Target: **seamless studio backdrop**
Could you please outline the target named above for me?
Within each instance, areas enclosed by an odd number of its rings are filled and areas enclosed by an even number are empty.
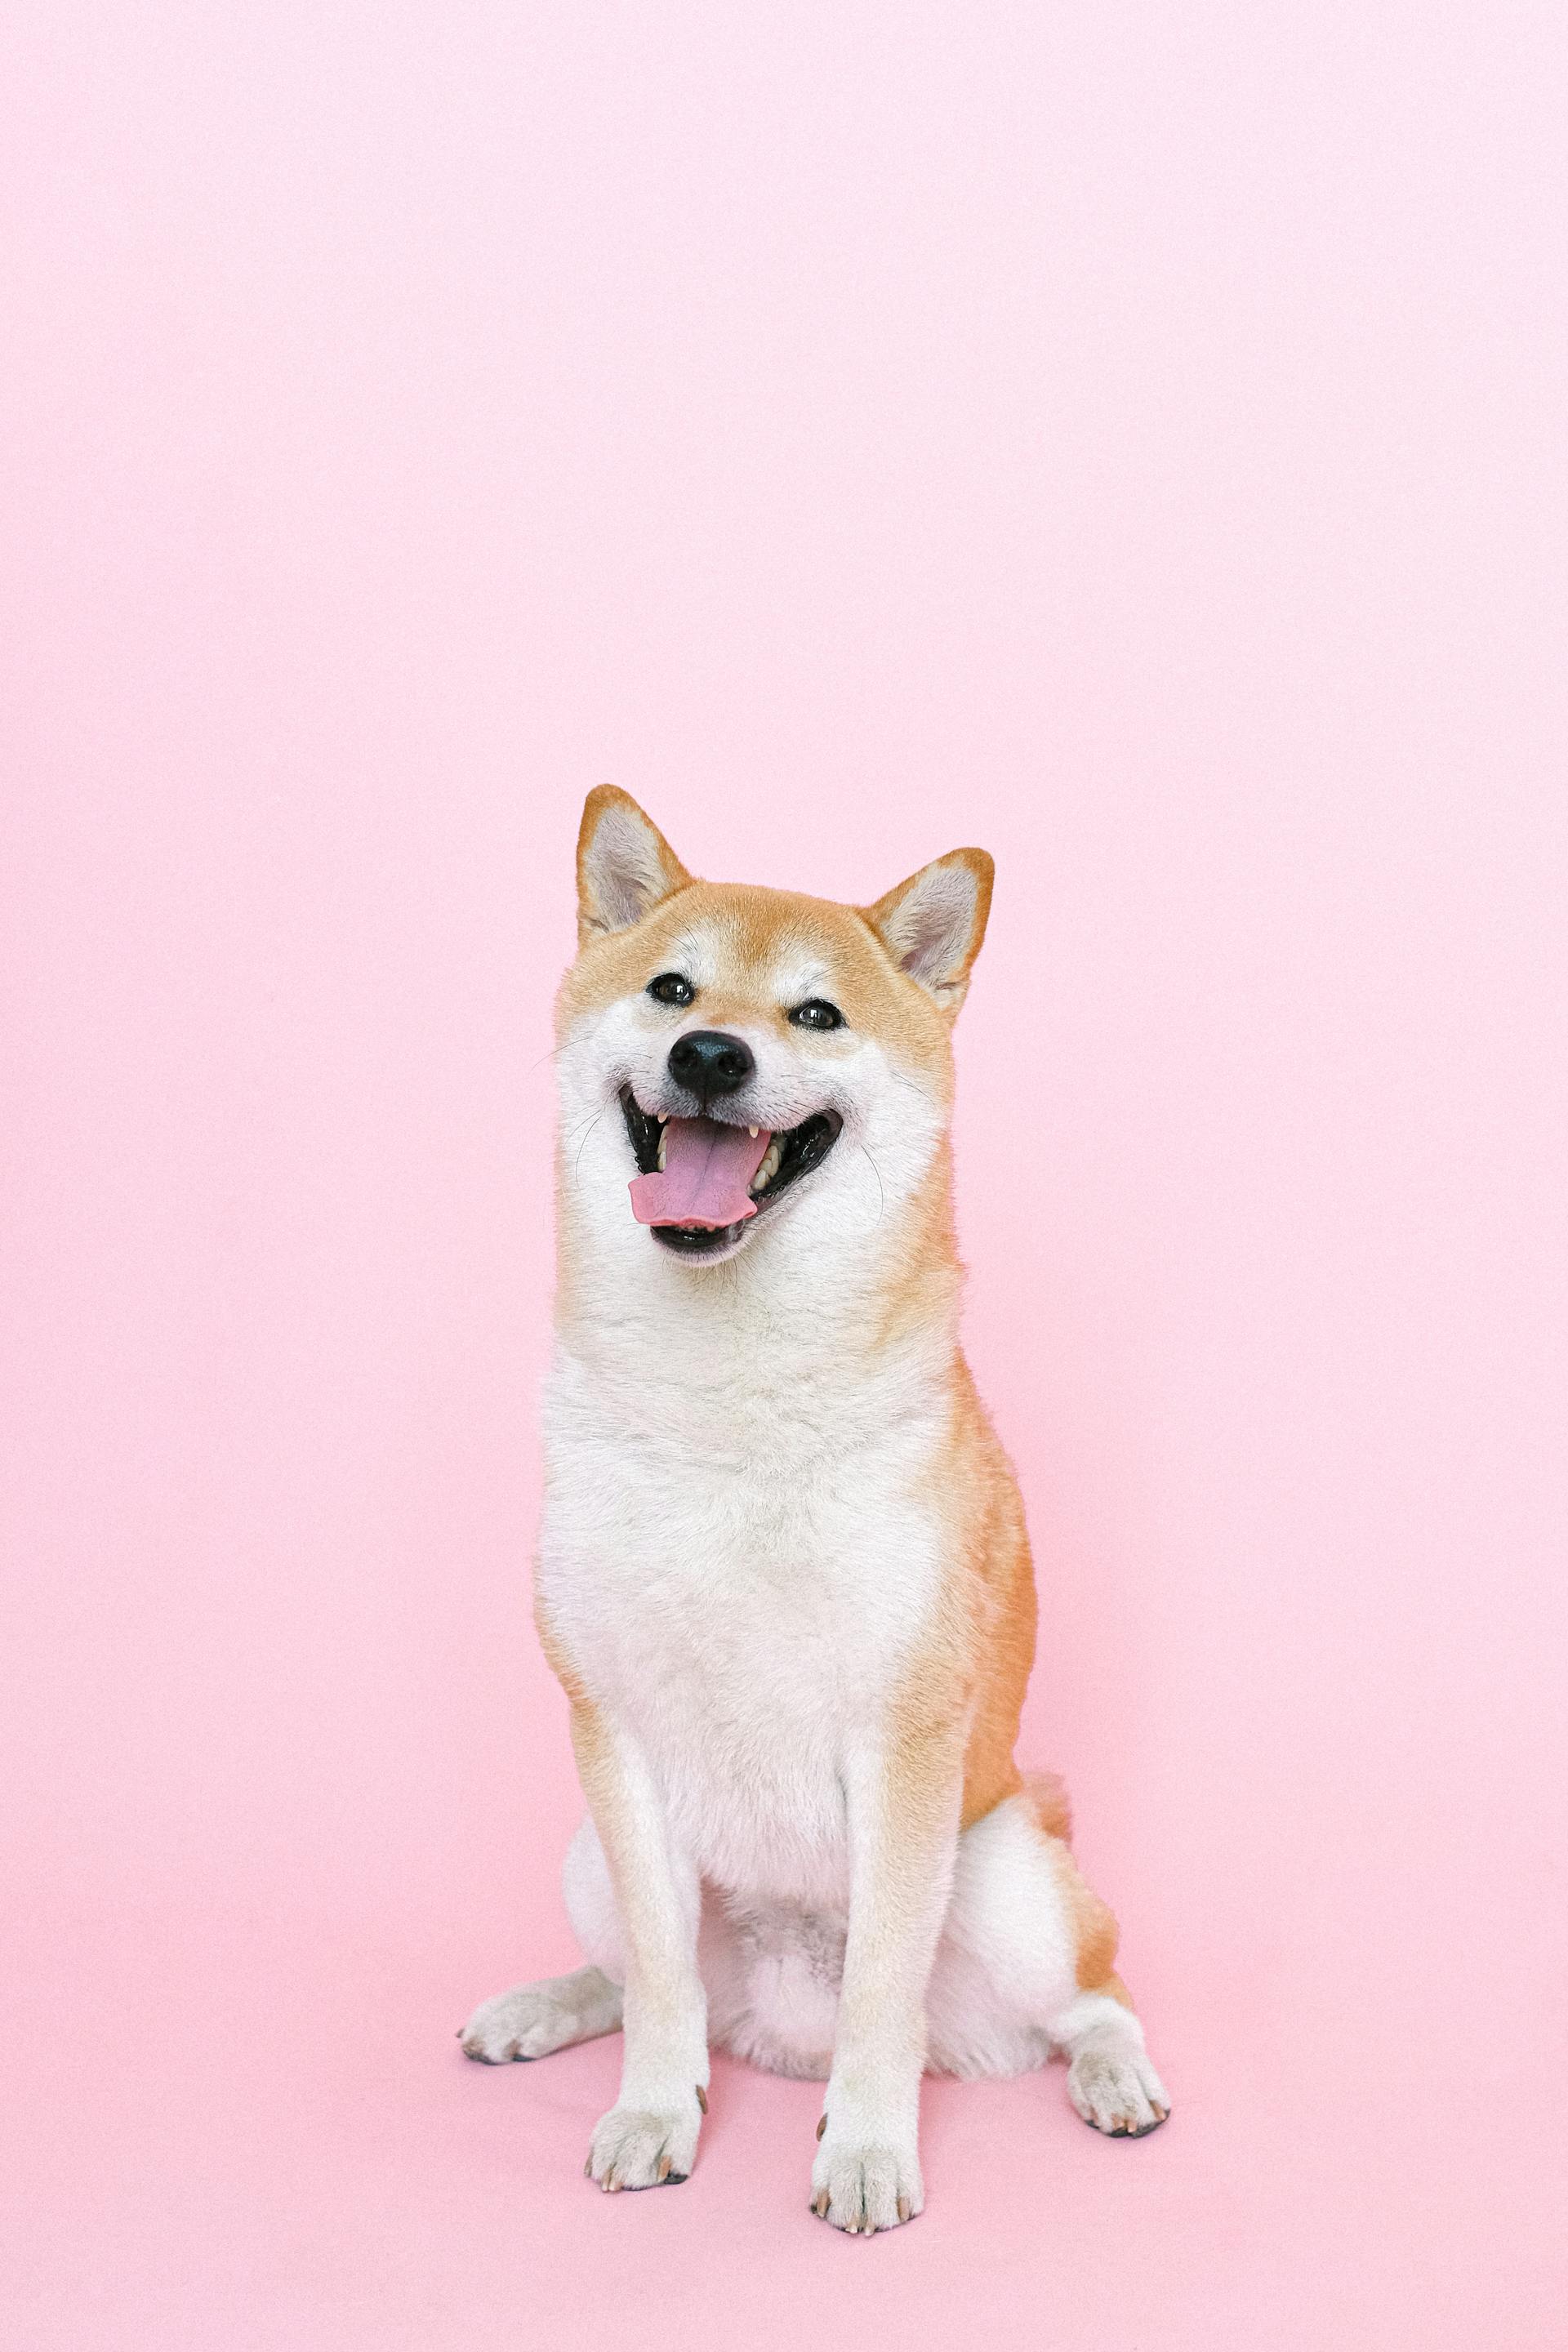
[[[1563,2160],[1563,25],[1534,6],[22,6],[6,37],[4,1508],[6,2337],[32,2352],[1016,2343],[1561,2352]],[[527,1612],[535,1391],[549,1329],[552,993],[572,938],[571,848],[584,793],[612,779],[700,871],[867,900],[932,855],[973,841],[999,876],[991,934],[959,1032],[968,1347],[1025,1484],[1043,1591],[1026,1756],[1063,1772],[1176,2105],[1146,2145],[1091,2137],[1065,2105],[1060,2077],[931,2088],[919,2224],[872,2244],[837,2239],[806,2212],[816,2092],[721,2064],[699,2169],[670,2196],[594,2197],[580,2176],[615,2042],[500,2073],[460,2062],[452,2032],[480,1996],[574,1958],[556,1888],[576,1813],[563,1706],[536,1652]]]

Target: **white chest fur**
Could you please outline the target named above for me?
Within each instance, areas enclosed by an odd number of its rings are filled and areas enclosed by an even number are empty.
[[[673,1827],[708,1879],[736,1893],[833,1906],[844,1900],[846,1867],[842,1779],[846,1757],[876,1738],[882,1707],[935,1608],[940,1535],[933,1481],[942,1437],[941,1381],[931,1381],[929,1349],[911,1346],[868,1374],[862,1360],[836,1379],[830,1333],[774,1343],[743,1363],[710,1319],[700,1331],[661,1327],[653,1350],[625,1328],[607,1360],[559,1352],[546,1395],[547,1500],[540,1558],[541,1591],[549,1617],[592,1695],[633,1736],[660,1781]]]

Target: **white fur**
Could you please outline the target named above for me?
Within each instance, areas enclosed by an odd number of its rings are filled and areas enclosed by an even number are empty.
[[[946,1108],[870,1040],[840,1031],[794,1043],[742,1028],[759,1066],[744,1115],[783,1129],[829,1105],[845,1127],[826,1162],[748,1226],[726,1259],[696,1263],[667,1254],[629,1214],[631,1157],[616,1095],[626,1084],[647,1112],[674,1109],[664,1063],[689,1015],[637,995],[582,1024],[561,1047],[563,1242],[573,1293],[545,1392],[546,1500],[538,1567],[541,1610],[609,1725],[620,1900],[592,1823],[574,1841],[564,1874],[569,1908],[597,1983],[626,1984],[626,2077],[589,2156],[603,2186],[641,2186],[690,2168],[710,2039],[778,2072],[830,2077],[812,2194],[842,2227],[877,2229],[921,2210],[915,2112],[922,2063],[967,2074],[1015,2072],[1068,2051],[1080,2114],[1151,2120],[1158,2088],[1129,2011],[1077,1992],[1073,1935],[1037,1827],[1014,1800],[957,1838],[954,1819],[912,1854],[877,1812],[885,1710],[932,1622],[942,1566],[936,1486],[946,1442],[955,1294],[898,1344],[868,1341],[881,1256],[943,1136]],[[594,1999],[523,1988],[477,2012],[464,2045],[483,2057],[612,2029],[596,1984]],[[809,951],[783,950],[776,1001],[796,1003],[823,984]],[[697,926],[669,961],[704,985],[716,946]],[[552,2040],[563,2016],[582,2011],[581,2032]]]
[[[465,2054],[488,2063],[533,2060],[587,2039],[620,2029],[623,2011],[620,1987],[592,1964],[564,1977],[529,1983],[481,2004],[461,2034]]]

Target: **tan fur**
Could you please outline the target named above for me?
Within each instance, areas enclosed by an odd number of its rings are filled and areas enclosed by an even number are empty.
[[[559,999],[557,1028],[564,1034],[585,1012],[598,1010],[637,990],[669,962],[683,936],[699,926],[715,929],[725,948],[723,981],[704,997],[704,1021],[714,1026],[740,1018],[784,1027],[785,1013],[762,984],[780,950],[798,943],[826,955],[833,993],[852,1025],[872,1030],[896,1059],[952,1081],[947,1039],[952,1015],[895,966],[867,914],[844,905],[795,893],[690,879],[679,867],[667,896],[634,928],[604,934],[585,926],[582,953],[565,977]]]
[[[1072,1832],[1070,1801],[1065,1781],[1058,1773],[1032,1771],[1026,1776],[1025,1784],[1031,1811],[1043,1834],[1070,1846]]]
[[[762,1060],[788,1061],[811,1102],[829,1107],[846,1042],[865,1055],[886,1101],[906,1084],[919,1101],[912,1155],[861,1285],[832,1323],[833,1373],[849,1397],[874,1396],[880,1359],[912,1367],[923,1388],[919,1480],[898,1465],[864,1541],[893,1543],[905,1496],[918,1498],[910,1556],[928,1561],[916,1654],[891,1652],[876,1739],[847,1752],[837,1783],[853,1866],[832,2077],[814,2179],[816,2209],[851,2229],[905,2219],[921,2205],[912,2130],[923,2042],[922,2004],[952,1874],[955,1840],[1020,1795],[1026,1813],[1001,1813],[989,1831],[1024,1843],[1029,1884],[1044,1883],[1026,1822],[1034,1822],[1058,1897],[1048,1943],[1061,1984],[1072,1952],[1079,1991],[1132,2007],[1115,1969],[1117,1923],[1074,1864],[1066,1790],[1053,1775],[1023,1776],[1015,1753],[1037,1628],[1032,1559],[1016,1480],[957,1344],[958,1259],[947,1123],[952,1097],[952,1028],[986,927],[993,865],[983,850],[955,850],[865,908],[693,877],[629,796],[605,785],[589,796],[578,844],[579,952],[557,998],[560,1052],[616,1021],[621,1037],[663,1040],[646,992],[661,971],[699,973],[700,1027],[744,1031]],[[626,2062],[621,2099],[595,2133],[589,2170],[605,2188],[680,2176],[691,2158],[707,2068],[703,1997],[690,1925],[705,1897],[660,1827],[662,1799],[595,1654],[546,1605],[542,1589],[536,1612],[542,1646],[569,1698],[577,1762],[617,1906],[626,1971]],[[592,1225],[573,1197],[582,1135],[561,1134],[558,1321],[578,1364],[615,1359],[614,1309],[593,1286]],[[1106,2011],[1093,2006],[1069,2031],[1098,2041],[1111,2088],[1069,2089],[1081,2112],[1108,2130],[1129,2098],[1126,2050],[1142,2049],[1141,2028],[1118,2025],[1123,2058],[1106,2058]],[[845,1035],[791,1024],[786,991],[827,998],[844,1013]],[[706,1654],[703,1622],[695,1622],[674,1672],[692,1675]],[[618,1110],[578,1094],[584,1129]],[[832,1574],[833,1543],[813,1537],[817,1576]],[[902,2186],[879,2185],[893,2136]],[[517,2031],[510,2011],[479,2040]],[[702,1719],[705,1696],[699,1675],[689,1717]],[[617,1475],[614,1455],[590,1484]],[[735,1251],[755,1236],[736,1227]]]
[[[699,929],[725,942],[721,981],[703,992],[704,1025],[787,1024],[766,982],[783,948],[806,946],[826,964],[826,988],[851,1024],[876,1034],[892,1056],[951,1100],[951,1029],[985,929],[993,887],[992,861],[983,850],[956,850],[942,863],[963,863],[976,884],[976,915],[970,944],[950,982],[937,997],[900,968],[899,924],[914,877],[864,908],[761,887],[715,883],[693,877],[629,795],[604,785],[587,797],[578,845],[581,951],[559,993],[557,1030],[565,1038],[581,1017],[635,992],[679,958],[682,940]],[[1016,1477],[962,1354],[953,1362],[952,1430],[944,1486],[954,1560],[953,1587],[940,1635],[911,1673],[905,1698],[911,1725],[968,1713],[960,1826],[966,1827],[1026,1785],[1014,1754],[1036,1644],[1037,1606],[1032,1560]],[[905,1239],[865,1337],[868,1353],[948,1307],[963,1278],[952,1206],[952,1151],[944,1140],[908,1221]],[[599,823],[620,813],[647,827],[663,892],[636,925],[605,932],[595,920],[585,864]],[[1079,1983],[1097,1990],[1106,1986],[1118,1942],[1114,1918],[1079,1874],[1067,1844],[1069,1828],[1065,1788],[1051,1776],[1032,1776],[1027,1788],[1042,1832],[1060,1852],[1057,1866],[1079,1930]],[[565,1660],[551,1657],[570,1690]]]
[[[690,879],[685,868],[638,804],[618,788],[607,784],[596,787],[586,798],[575,851],[578,894],[578,933],[580,949],[612,926],[608,910],[602,907],[590,860],[595,842],[605,820],[622,819],[647,837],[665,893],[678,889]]]
[[[1131,1998],[1113,1969],[1120,1935],[1113,1913],[1081,1876],[1070,1850],[1071,1817],[1066,1784],[1054,1773],[1022,1774],[1014,1756],[1022,1706],[1035,1653],[1037,1604],[1030,1551],[1012,1469],[962,1362],[956,1384],[948,1485],[954,1501],[955,1590],[944,1642],[932,1649],[911,1681],[909,1704],[928,1720],[958,1705],[969,1712],[971,1725],[964,1758],[961,1827],[966,1828],[1022,1788],[1043,1839],[1077,1941],[1077,1980],[1082,1990],[1105,1992],[1131,2009]]]
[[[1070,1850],[1071,1820],[1067,1790],[1058,1775],[1030,1775],[1025,1785],[1032,1812],[1048,1846],[1049,1857],[1064,1906],[1073,1924],[1077,1945],[1077,1980],[1082,1990],[1106,1993],[1131,2010],[1131,1999],[1113,1968],[1119,1943],[1119,1929],[1112,1911],[1083,1879]]]

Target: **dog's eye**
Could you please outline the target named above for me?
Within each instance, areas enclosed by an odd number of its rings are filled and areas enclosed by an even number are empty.
[[[657,976],[648,984],[647,992],[659,1003],[678,1006],[689,1005],[694,1000],[695,991],[690,982],[682,975],[675,972],[667,972]]]
[[[793,1009],[788,1016],[793,1024],[801,1027],[823,1031],[834,1029],[843,1024],[843,1016],[836,1006],[825,1000],[812,999]]]

